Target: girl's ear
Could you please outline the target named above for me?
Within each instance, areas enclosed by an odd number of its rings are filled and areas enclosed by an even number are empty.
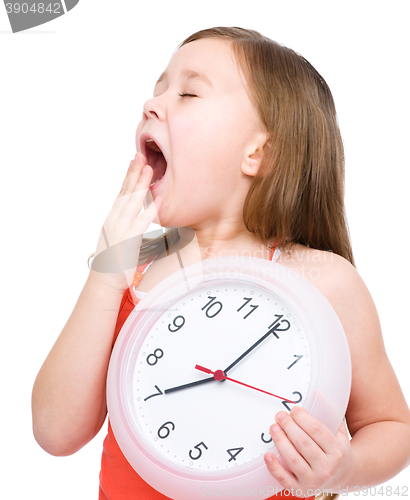
[[[264,148],[265,144],[267,141],[267,134],[261,134],[260,139],[249,146],[244,155],[241,166],[241,170],[243,174],[251,176],[255,176],[258,171],[262,161]]]
[[[243,174],[250,176],[254,176],[257,174],[263,156],[263,152],[258,148],[257,150],[250,154],[245,155],[242,162],[241,169]]]

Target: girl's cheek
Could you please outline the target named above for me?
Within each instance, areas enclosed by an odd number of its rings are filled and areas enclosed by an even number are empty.
[[[140,149],[140,135],[141,135],[144,124],[142,121],[140,121],[137,127],[135,137],[136,148],[137,152],[141,152]]]

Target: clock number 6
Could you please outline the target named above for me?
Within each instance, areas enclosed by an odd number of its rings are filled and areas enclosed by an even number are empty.
[[[164,439],[168,437],[171,431],[171,430],[175,430],[175,426],[173,422],[169,421],[167,422],[166,422],[158,429],[157,433],[159,438]],[[170,425],[173,428],[171,429],[166,426]]]
[[[189,457],[193,460],[198,460],[202,455],[202,451],[200,448],[202,445],[207,451],[208,447],[202,442],[193,447],[198,451],[198,455],[194,456],[192,453],[193,450],[190,450],[189,453]]]
[[[295,395],[298,395],[299,400],[295,400],[295,404],[300,403],[302,400],[302,394],[299,392],[296,391],[291,394]],[[289,411],[292,409],[290,408],[289,407],[288,402],[284,401],[282,401],[282,403],[287,409]]]
[[[156,349],[155,348],[154,353],[148,355],[146,359],[147,363],[151,366],[155,365],[157,363],[158,359],[160,359],[162,358],[164,353],[163,352],[161,349]],[[154,361],[151,360],[153,359]]]

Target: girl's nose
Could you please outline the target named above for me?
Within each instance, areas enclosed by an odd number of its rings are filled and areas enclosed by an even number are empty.
[[[150,118],[162,120],[165,116],[165,112],[162,105],[161,104],[158,99],[154,97],[145,102],[145,103],[143,107],[143,118],[149,119]]]

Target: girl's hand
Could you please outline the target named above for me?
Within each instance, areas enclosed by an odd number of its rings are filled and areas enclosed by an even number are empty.
[[[277,448],[288,469],[284,467],[273,453],[266,453],[264,457],[269,472],[285,489],[302,492],[306,496],[311,496],[315,494],[315,490],[332,490],[336,493],[348,484],[355,471],[355,458],[350,443],[345,423],[343,421],[336,436],[323,424],[307,412],[304,408],[294,407],[289,414],[280,411],[276,416],[276,423],[271,426],[270,431],[273,441]]]
[[[98,279],[123,293],[132,284],[139,258],[139,253],[143,235],[151,222],[160,223],[157,217],[158,212],[162,204],[162,198],[158,197],[139,215],[143,207],[144,200],[148,192],[153,173],[152,168],[146,164],[146,159],[143,154],[137,153],[131,163],[119,194],[114,203],[112,208],[105,221],[99,239],[92,264],[92,273],[98,273]]]

